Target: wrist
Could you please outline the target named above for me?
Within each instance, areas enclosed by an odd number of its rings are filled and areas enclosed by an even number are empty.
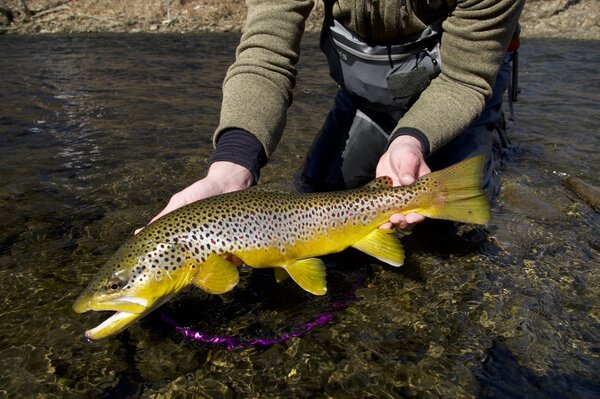
[[[205,178],[223,187],[223,191],[230,191],[248,188],[254,184],[254,176],[248,168],[233,162],[227,161],[216,161],[211,164]]]
[[[242,166],[249,170],[252,174],[254,179],[253,183],[257,183],[260,176],[260,169],[266,164],[267,160],[266,154],[263,146],[259,140],[249,132],[239,129],[230,129],[221,133],[218,138],[215,150],[211,156],[209,163],[211,164],[221,161],[225,161]]]
[[[425,156],[429,155],[430,150],[430,146],[429,141],[425,134],[419,130],[414,128],[410,128],[402,127],[392,133],[389,138],[388,144],[386,150],[392,143],[398,139],[409,140],[408,138],[418,141],[421,154]]]
[[[400,135],[394,139],[390,142],[389,146],[396,145],[409,145],[418,148],[419,152],[423,153],[423,146],[420,140],[412,136],[406,135]]]

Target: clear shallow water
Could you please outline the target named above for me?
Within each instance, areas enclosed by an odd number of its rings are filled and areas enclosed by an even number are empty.
[[[200,176],[211,150],[210,137],[217,123],[222,76],[233,58],[237,35],[214,34],[177,36],[131,35],[32,37],[2,37],[0,41],[0,278],[0,396],[17,397],[337,397],[561,397],[588,398],[600,396],[600,261],[600,216],[561,184],[562,176],[573,175],[600,186],[599,42],[527,41],[522,48],[521,93],[517,106],[517,123],[511,135],[515,144],[505,165],[503,190],[488,227],[449,234],[424,225],[402,239],[409,257],[403,267],[395,270],[352,251],[326,258],[330,293],[325,297],[311,297],[291,284],[275,285],[270,272],[243,270],[241,285],[227,298],[212,297],[197,290],[187,292],[114,339],[90,345],[82,341],[82,331],[100,322],[105,315],[75,315],[71,310],[72,301],[95,272],[135,228],[144,224],[163,206],[171,194]],[[314,37],[306,38],[295,99],[284,139],[270,164],[263,171],[261,183],[266,190],[287,190],[292,187],[293,175],[329,107],[335,87],[329,80]],[[278,337],[341,303],[347,305],[338,310],[332,322],[305,335],[268,348],[248,348],[231,351],[183,340],[161,316],[166,315],[185,325],[216,335]]]

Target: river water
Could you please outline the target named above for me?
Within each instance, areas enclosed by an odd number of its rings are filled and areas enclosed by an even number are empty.
[[[165,203],[170,195],[200,177],[211,152],[211,133],[218,121],[222,77],[233,56],[238,36],[233,34],[179,35],[4,36],[0,38],[0,322],[0,397],[88,398],[255,397],[468,397],[591,398],[600,396],[600,215],[561,184],[563,177],[574,176],[600,186],[600,74],[600,42],[525,40],[521,53],[521,93],[516,106],[517,122],[510,125],[513,142],[503,170],[503,190],[486,228],[467,228],[459,234],[437,234],[424,224],[402,239],[407,252],[407,263],[397,270],[351,251],[325,258],[330,293],[318,299],[287,283],[276,285],[268,272],[243,269],[239,288],[223,299],[194,290],[184,293],[114,339],[92,344],[83,341],[82,332],[100,323],[105,314],[74,315],[70,304],[102,264],[135,229],[145,224]],[[284,139],[262,175],[261,190],[291,190],[294,173],[332,101],[335,85],[330,81],[314,35],[304,39],[297,89]],[[183,338],[167,320],[216,336],[236,336],[243,340],[288,336],[323,313],[333,317],[307,333],[268,347],[244,347],[232,350]]]

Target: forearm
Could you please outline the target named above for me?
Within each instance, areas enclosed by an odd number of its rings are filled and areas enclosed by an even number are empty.
[[[215,145],[223,132],[232,129],[241,129],[251,133],[263,144],[266,155],[270,155],[278,143],[285,125],[288,109],[292,101],[292,91],[295,85],[296,67],[300,50],[300,42],[304,29],[305,21],[313,6],[313,1],[249,0],[247,20],[241,40],[236,52],[236,61],[229,69],[223,84],[223,98],[220,122],[213,137]]]

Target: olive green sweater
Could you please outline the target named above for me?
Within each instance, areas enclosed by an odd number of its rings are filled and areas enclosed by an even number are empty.
[[[462,132],[480,114],[488,97],[509,42],[515,30],[524,0],[457,0],[456,5],[444,22],[441,43],[441,72],[430,84],[411,108],[399,121],[396,129],[405,128],[418,129],[428,140],[431,153]],[[305,22],[315,3],[311,0],[247,0],[248,14],[234,64],[229,68],[223,84],[223,98],[220,121],[214,137],[215,144],[220,133],[231,128],[243,129],[255,135],[265,148],[266,154],[270,156],[280,140],[285,124],[295,82],[296,69]],[[402,35],[421,30],[426,26],[412,13],[403,30],[400,20],[400,0],[340,0],[334,5],[333,14],[336,19],[365,39],[375,42],[388,42]]]

